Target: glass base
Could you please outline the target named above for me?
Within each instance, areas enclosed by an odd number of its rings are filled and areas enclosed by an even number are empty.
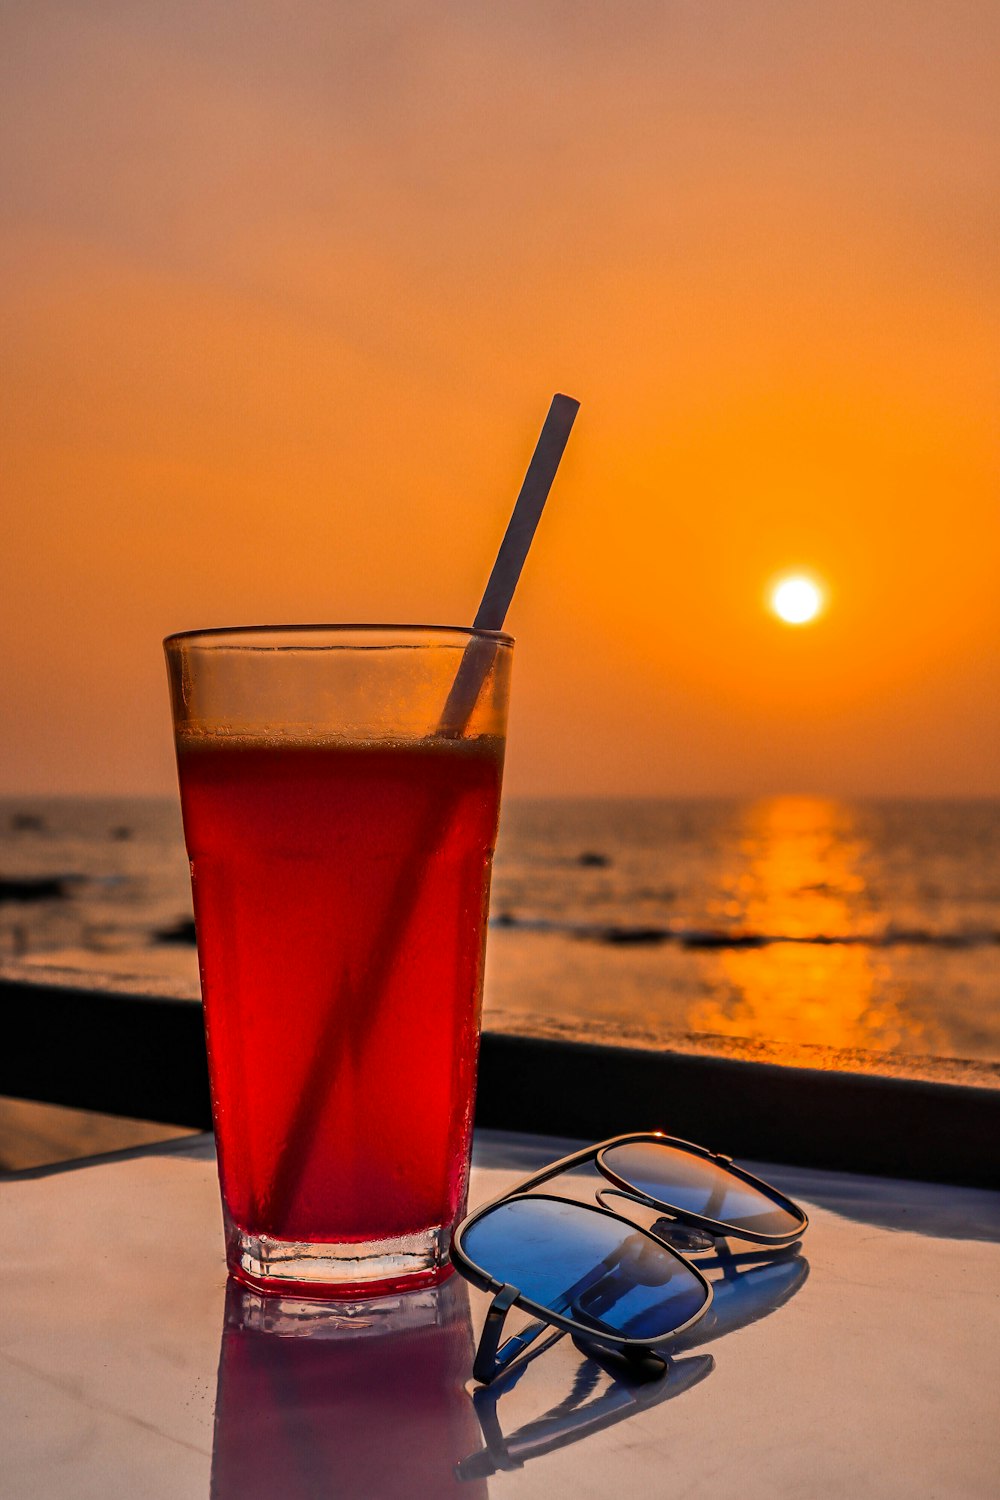
[[[227,1261],[232,1276],[249,1287],[266,1292],[322,1299],[349,1299],[433,1286],[446,1278],[452,1270],[449,1258],[451,1226],[437,1226],[413,1234],[367,1242],[291,1242],[249,1233],[231,1224],[227,1234]]]

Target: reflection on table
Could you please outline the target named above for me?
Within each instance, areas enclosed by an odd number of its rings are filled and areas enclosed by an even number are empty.
[[[503,1435],[500,1410],[533,1362],[528,1359],[490,1387],[467,1394],[474,1350],[467,1287],[456,1276],[437,1289],[354,1303],[324,1303],[265,1296],[230,1281],[227,1291],[218,1377],[211,1487],[212,1500],[313,1500],[318,1495],[356,1495],[388,1500],[459,1493],[471,1500],[488,1500],[487,1476],[591,1435],[684,1393],[712,1373],[713,1358],[683,1353],[768,1315],[795,1294],[805,1280],[809,1266],[795,1250],[777,1256],[764,1252],[733,1253],[723,1242],[698,1262],[713,1282],[715,1297],[708,1315],[679,1340],[666,1366],[654,1376],[584,1346],[573,1349],[565,1399]]]
[[[455,1470],[462,1457],[479,1446],[479,1427],[465,1385],[472,1366],[473,1346],[466,1286],[455,1276],[438,1289],[352,1304],[326,1304],[262,1296],[231,1281],[228,1287],[218,1377],[211,1488],[212,1500],[316,1500],[317,1496],[353,1496],[392,1500],[459,1493],[474,1500],[488,1500],[486,1481],[470,1485],[459,1480]]]
[[[569,1445],[672,1398],[679,1396],[710,1374],[715,1365],[711,1355],[670,1361],[654,1380],[645,1372],[630,1370],[626,1363],[596,1354],[581,1357],[564,1400],[505,1436],[500,1425],[500,1405],[529,1368],[526,1364],[490,1385],[477,1390],[472,1398],[486,1447],[468,1454],[458,1466],[459,1476],[467,1483],[464,1494],[475,1494],[469,1483],[500,1471],[522,1467],[527,1460]]]
[[[685,1393],[710,1375],[716,1364],[711,1355],[680,1355],[768,1316],[792,1298],[807,1280],[808,1264],[795,1245],[784,1251],[733,1252],[725,1241],[719,1241],[708,1256],[699,1257],[699,1266],[712,1282],[714,1295],[709,1312],[675,1343],[664,1366],[651,1362],[660,1372],[651,1377],[650,1366],[633,1368],[624,1360],[581,1345],[564,1400],[504,1433],[501,1419],[502,1409],[535,1360],[545,1358],[548,1343],[488,1386],[477,1390],[472,1398],[486,1448],[469,1452],[458,1467],[463,1481],[478,1480],[499,1471],[522,1467],[529,1460],[571,1444]],[[530,1403],[530,1393],[522,1388],[520,1408]]]

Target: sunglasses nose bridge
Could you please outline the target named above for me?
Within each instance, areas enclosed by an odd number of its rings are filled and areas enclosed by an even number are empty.
[[[659,1202],[626,1178],[614,1172],[605,1162],[599,1154],[594,1162],[598,1170],[611,1186],[611,1190],[623,1198],[629,1199],[645,1207],[656,1208],[661,1206]],[[608,1190],[602,1189],[597,1193],[598,1201],[601,1201],[601,1194]]]
[[[631,1205],[660,1212],[663,1205],[633,1187],[622,1188],[616,1180],[608,1179],[611,1185],[606,1188],[599,1188],[595,1195],[598,1204],[618,1214]]]
[[[661,1202],[626,1192],[616,1186],[596,1192],[597,1201],[602,1206],[625,1215],[629,1205],[641,1207],[659,1216],[653,1223],[646,1225],[635,1219],[631,1220],[682,1255],[695,1254],[724,1245],[724,1240],[701,1229],[685,1225],[669,1213],[664,1213],[664,1206]]]

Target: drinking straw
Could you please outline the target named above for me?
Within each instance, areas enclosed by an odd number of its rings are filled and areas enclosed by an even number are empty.
[[[580,404],[576,399],[558,393],[553,397],[473,623],[473,630],[501,632],[518,581]],[[473,711],[494,654],[493,644],[474,640],[468,643],[440,719],[438,734],[453,737],[461,735]]]
[[[553,398],[517,498],[474,621],[473,629],[500,632],[580,405],[575,399],[558,393]],[[331,1058],[335,1067],[356,1039],[354,1033],[362,1007],[333,1005],[312,1057],[294,1114],[277,1155],[268,1201],[269,1216],[276,1230],[297,1193],[299,1177],[307,1162],[329,1082]],[[403,862],[380,926],[380,934],[364,984],[373,1000],[364,1020],[367,1025],[391,972],[395,956],[394,940],[400,941],[411,914],[420,883],[414,879],[407,860]],[[495,642],[474,637],[468,642],[439,721],[438,735],[459,738],[468,724],[495,653]],[[444,829],[427,830],[414,852],[414,858],[426,856],[429,841],[439,839]],[[331,1057],[339,1039],[339,1056]]]
[[[501,630],[548,495],[568,440],[580,403],[575,399],[562,394],[555,394],[529,465],[473,624],[474,629]]]

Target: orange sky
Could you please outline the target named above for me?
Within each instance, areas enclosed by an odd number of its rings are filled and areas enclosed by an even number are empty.
[[[2,424],[5,563],[0,603],[4,724],[0,791],[168,791],[174,783],[160,637],[172,628],[287,620],[470,620],[551,392],[568,390],[584,405],[509,622],[517,638],[508,787],[517,792],[990,794],[1000,792],[1000,536],[992,407],[998,328],[991,264],[997,121],[988,67],[1000,16],[993,3],[661,3],[360,4],[133,0],[94,6],[11,0],[3,12]],[[821,623],[792,631],[764,612],[763,592],[776,571],[809,568],[831,595]]]

